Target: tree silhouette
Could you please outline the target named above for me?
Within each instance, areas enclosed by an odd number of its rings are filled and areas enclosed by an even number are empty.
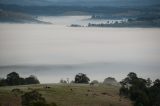
[[[160,80],[158,79],[154,81],[154,85],[152,87],[152,82],[149,78],[146,80],[142,78],[138,78],[136,74],[132,72],[128,74],[127,77],[120,82],[122,86],[121,85],[120,92],[120,96],[123,95],[129,98],[133,101],[134,101],[134,106],[160,106]]]
[[[75,83],[89,83],[90,79],[85,75],[87,74],[80,73],[76,75],[75,78]]]
[[[9,85],[10,86],[17,85],[32,84],[39,84],[40,83],[36,76],[32,75],[26,78],[24,78],[20,77],[18,73],[14,72],[10,72],[12,73],[7,74],[7,78],[6,79],[2,78],[0,78],[0,86],[5,86]]]
[[[14,72],[12,72],[8,74],[7,77],[6,82],[7,80],[8,85],[19,85],[20,84],[19,79],[20,78],[18,73]]]
[[[25,79],[26,84],[39,84],[40,83],[38,79],[33,75],[30,76],[26,78]]]
[[[6,86],[7,84],[6,80],[4,78],[0,78],[0,86]]]

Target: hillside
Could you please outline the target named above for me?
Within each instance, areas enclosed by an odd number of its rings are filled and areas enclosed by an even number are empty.
[[[44,22],[37,19],[36,18],[36,17],[31,15],[19,12],[5,11],[0,9],[0,22],[7,22],[14,23],[12,22],[25,23],[37,23],[50,24],[49,22]]]
[[[136,7],[134,6],[138,6],[151,5],[160,3],[160,1],[158,0],[140,0],[142,1],[136,0],[0,0],[0,3],[6,4],[10,4],[23,5],[21,6],[28,5],[44,6],[51,5],[63,5],[63,6],[65,5],[74,6],[72,5],[81,6],[79,5],[84,6],[127,6],[125,5]]]
[[[130,101],[124,98],[121,98],[121,101],[119,95],[119,87],[117,87],[109,85],[104,85],[100,84],[100,85],[93,86],[82,84],[73,84],[69,85],[65,84],[48,84],[48,85],[30,85],[18,86],[14,86],[0,87],[0,106],[21,106],[21,102],[20,93],[15,93],[11,92],[13,88],[18,88],[23,91],[26,92],[30,91],[34,89],[35,89],[42,94],[42,96],[46,99],[48,103],[54,102],[58,105],[56,106],[132,106]],[[46,86],[50,87],[48,88],[46,88]]]

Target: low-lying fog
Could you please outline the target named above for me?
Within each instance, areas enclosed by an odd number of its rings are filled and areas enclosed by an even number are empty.
[[[136,72],[141,77],[145,78],[150,77],[153,79],[160,78],[160,30],[155,28],[96,28],[78,27],[80,28],[67,27],[67,24],[55,24],[63,21],[56,21],[53,25],[33,24],[0,24],[0,77],[4,77],[10,72],[14,71],[18,72],[22,76],[28,76],[32,74],[38,77],[42,83],[47,83],[58,82],[62,77],[63,79],[70,78],[71,81],[78,72],[85,73],[89,76],[91,80],[98,79],[96,80],[103,81],[107,77],[115,77],[119,81],[123,78],[130,72]],[[66,19],[64,22],[72,23],[75,19],[72,21]],[[53,22],[53,18],[50,22]]]
[[[43,16],[37,18],[37,19],[42,21],[49,22],[54,23],[52,24],[59,25],[70,26],[72,24],[84,26],[86,26],[89,24],[87,23],[97,24],[106,23],[110,22],[108,23],[113,23],[117,21],[118,22],[123,21],[121,20],[126,20],[124,19],[92,19],[92,16],[88,16],[90,15],[86,16],[47,16],[49,17]]]

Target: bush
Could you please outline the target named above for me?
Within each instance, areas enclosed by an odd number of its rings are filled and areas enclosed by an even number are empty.
[[[12,89],[12,91],[11,91],[15,96],[23,94],[23,91],[19,89]]]
[[[123,95],[128,97],[129,93],[129,90],[127,88],[123,87],[121,87],[120,90],[120,94],[118,95],[122,96]]]
[[[35,90],[34,91],[28,92],[21,96],[22,101],[20,102],[22,102],[22,106],[35,106],[41,103],[42,105],[42,103],[46,103],[45,99],[42,97],[42,95]]]
[[[21,100],[22,106],[57,106],[55,103],[47,104],[45,98],[43,98],[41,94],[35,90],[33,90],[33,91],[25,93],[25,94],[21,96],[21,98],[22,102]]]
[[[48,106],[46,103],[38,101],[39,102],[34,102],[29,106]]]
[[[49,104],[49,106],[57,106],[57,104],[56,103],[53,103]]]

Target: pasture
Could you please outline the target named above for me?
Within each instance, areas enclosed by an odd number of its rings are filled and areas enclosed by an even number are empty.
[[[57,106],[132,106],[132,102],[127,99],[123,97],[121,99],[119,96],[119,87],[108,85],[104,85],[102,84],[91,86],[88,84],[40,84],[36,85],[28,85],[12,86],[0,87],[0,106],[21,106],[21,96],[24,92],[28,92],[32,90],[36,90],[40,93],[41,93],[48,103],[52,103],[53,102],[57,104]],[[13,89],[19,89],[23,92],[16,91],[18,92],[13,92]]]

